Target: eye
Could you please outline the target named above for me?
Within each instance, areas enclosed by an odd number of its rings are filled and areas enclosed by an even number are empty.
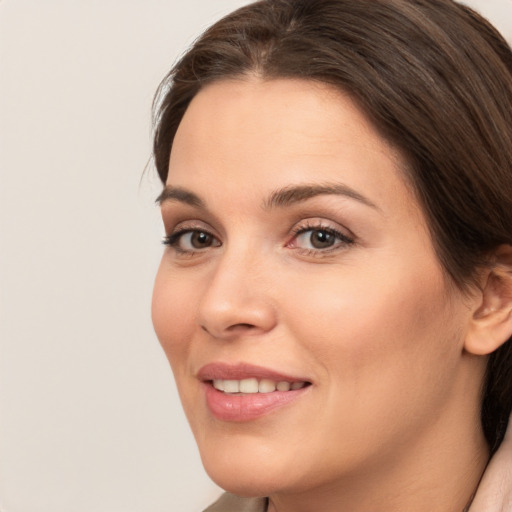
[[[297,237],[297,244],[301,246],[310,246],[306,248],[323,249],[331,247],[336,243],[336,235],[324,229],[322,230],[309,230],[303,233]]]
[[[221,245],[220,241],[213,235],[205,230],[197,229],[182,229],[164,238],[163,243],[173,248],[177,251],[183,253],[192,253],[213,247],[217,247]]]
[[[305,226],[297,228],[295,232],[294,237],[290,245],[293,248],[301,249],[306,251],[313,252],[321,251],[325,252],[355,243],[353,239],[331,227],[315,226]]]

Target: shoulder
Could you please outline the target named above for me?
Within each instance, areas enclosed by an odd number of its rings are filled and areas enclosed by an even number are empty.
[[[203,511],[206,512],[265,512],[267,507],[267,502],[266,498],[243,498],[225,492],[217,501]]]

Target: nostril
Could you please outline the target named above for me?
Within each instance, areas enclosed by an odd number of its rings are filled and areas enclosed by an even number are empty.
[[[233,290],[229,280],[227,285],[219,276],[219,281],[211,285],[199,305],[197,312],[197,323],[201,330],[216,338],[246,336],[250,336],[271,331],[277,324],[277,315],[273,304],[266,295],[260,296],[255,294],[259,289],[255,287],[250,289],[244,288],[243,293],[236,293],[241,290]],[[218,273],[221,277],[228,273]],[[236,285],[240,286],[237,280]]]
[[[224,331],[226,333],[236,333],[239,331],[246,331],[255,329],[256,327],[255,325],[248,323],[239,323],[228,326]],[[215,335],[213,331],[209,329],[204,325],[200,325],[201,329],[206,332],[210,334]]]
[[[237,323],[227,327],[225,331],[226,335],[245,335],[250,333],[254,333],[258,331],[258,326],[248,323]]]

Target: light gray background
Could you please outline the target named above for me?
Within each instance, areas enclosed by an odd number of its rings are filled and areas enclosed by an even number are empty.
[[[186,425],[166,360],[153,333],[149,315],[152,283],[161,251],[162,232],[154,200],[160,188],[152,170],[140,180],[150,154],[150,106],[154,90],[177,56],[209,23],[247,0],[0,0],[0,512],[200,512],[219,492],[202,471],[195,445]],[[470,3],[488,16],[512,40],[512,0],[474,0]]]

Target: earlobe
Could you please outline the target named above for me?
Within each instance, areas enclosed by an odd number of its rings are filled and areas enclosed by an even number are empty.
[[[482,299],[474,311],[466,337],[465,344],[466,351],[475,355],[488,355],[497,349],[512,336],[512,246],[502,245],[494,252],[494,265],[485,272],[483,288],[478,296]]]

